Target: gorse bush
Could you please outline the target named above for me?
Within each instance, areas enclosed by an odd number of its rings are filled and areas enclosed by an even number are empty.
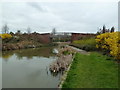
[[[119,59],[120,61],[120,40],[119,35],[120,37],[120,32],[113,32],[111,33],[107,33],[101,34],[96,37],[96,40],[95,38],[97,45],[96,43],[96,47],[100,49],[104,49],[106,51],[111,55],[115,57],[115,59]]]
[[[4,33],[6,34],[0,34],[0,37],[3,39],[7,39],[5,38],[9,39],[7,38],[12,38],[12,35],[10,34]]]

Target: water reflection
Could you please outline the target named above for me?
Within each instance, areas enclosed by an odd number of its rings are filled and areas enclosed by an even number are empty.
[[[53,75],[55,77],[61,75],[63,75],[64,72],[62,71],[60,72],[50,72],[52,76]]]
[[[10,58],[14,53],[20,61],[23,57],[27,57],[28,60],[33,58],[33,56],[39,57],[43,56],[41,57],[45,57],[50,58],[48,57],[53,56],[55,55],[51,53],[54,47],[50,48],[46,47],[42,47],[40,48],[34,49],[36,48],[30,49],[17,50],[11,51],[4,51],[2,54],[2,58],[6,59]],[[1,57],[1,56],[0,55],[0,57]]]
[[[2,84],[3,82],[3,88],[35,88],[56,88],[58,86],[60,79],[61,74],[51,74],[51,72],[49,70],[49,66],[52,62],[56,60],[58,58],[53,54],[51,53],[53,48],[45,47],[47,48],[30,49],[19,50],[3,52],[1,57],[0,58],[2,58],[3,70],[3,79]]]

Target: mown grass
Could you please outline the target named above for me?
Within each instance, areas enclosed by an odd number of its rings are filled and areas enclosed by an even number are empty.
[[[118,64],[113,60],[111,59],[113,58],[106,57],[108,56],[104,56],[96,52],[93,52],[89,55],[83,55],[79,53],[76,54],[73,62],[69,72],[68,71],[68,75],[63,85],[63,88],[118,88]],[[107,60],[108,58],[110,59],[108,60]]]

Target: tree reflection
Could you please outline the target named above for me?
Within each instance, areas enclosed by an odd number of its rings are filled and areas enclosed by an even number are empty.
[[[52,53],[53,47],[40,47],[42,48],[30,49],[25,49],[10,51],[3,51],[2,56],[2,58],[6,59],[10,58],[14,53],[20,61],[21,59],[22,61],[23,57],[26,57],[28,61],[29,60],[31,59],[35,56],[36,57],[42,57],[40,56],[45,57],[50,58],[48,57],[55,55],[53,54]]]
[[[8,60],[13,54],[14,53],[6,52],[2,52],[2,56],[1,56],[5,61],[9,61]]]

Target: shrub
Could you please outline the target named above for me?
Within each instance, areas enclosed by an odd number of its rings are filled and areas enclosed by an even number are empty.
[[[73,41],[73,44],[72,45],[87,51],[91,51],[96,50],[95,44],[96,46],[95,38],[85,38],[85,39]]]
[[[12,35],[10,34],[4,33],[6,34],[0,34],[0,36],[2,39],[6,39],[7,37],[7,39],[12,37]]]
[[[112,33],[107,33],[101,34],[96,37],[96,43],[97,41],[96,47],[100,49],[104,49],[104,51],[108,52],[110,54],[116,58],[114,59],[120,59],[120,51],[119,53],[120,49],[120,40],[119,35],[120,37],[120,32],[110,32]]]
[[[62,54],[65,55],[69,55],[71,52],[67,50],[65,51],[63,51]]]

